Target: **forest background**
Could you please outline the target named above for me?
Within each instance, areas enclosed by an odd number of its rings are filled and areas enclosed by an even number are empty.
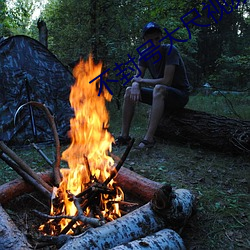
[[[176,39],[187,41],[185,42],[173,41],[180,51],[186,64],[190,81],[195,89],[201,87],[207,82],[215,88],[237,91],[246,91],[250,85],[250,6],[249,1],[210,0],[205,3],[196,0],[192,1],[188,0],[180,1],[175,0],[167,1],[148,0],[144,1],[104,0],[87,1],[67,0],[18,0],[12,1],[0,0],[0,36],[7,36],[24,34],[38,39],[37,21],[39,17],[46,22],[49,31],[48,48],[67,66],[81,56],[86,58],[91,51],[97,61],[102,60],[105,68],[113,69],[116,64],[124,64],[129,60],[128,54],[137,59],[138,55],[137,48],[143,44],[141,33],[142,28],[148,21],[155,21],[170,32],[179,29],[171,35]],[[114,97],[119,97],[124,80],[117,83],[109,83],[110,87],[114,93]],[[109,79],[117,79],[116,72],[109,70]],[[169,38],[165,38],[164,43],[170,43]],[[181,18],[187,23],[190,22],[186,28]],[[208,27],[203,27],[193,24],[206,25]],[[166,35],[165,30],[162,35]]]

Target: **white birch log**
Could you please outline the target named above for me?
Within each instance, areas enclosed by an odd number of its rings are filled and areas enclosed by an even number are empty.
[[[179,234],[177,234],[174,230],[168,229],[163,229],[153,234],[128,243],[117,246],[111,249],[112,250],[164,250],[185,250],[186,248],[182,239]]]
[[[24,235],[20,232],[9,216],[5,211],[0,204],[0,250],[25,250],[32,249]]]
[[[118,245],[124,244],[151,234],[161,230],[167,227],[178,226],[171,224],[176,222],[178,225],[183,226],[192,213],[192,208],[194,201],[194,196],[188,190],[182,189],[172,192],[172,189],[168,186],[164,186],[156,192],[152,201],[124,216],[97,228],[92,228],[80,235],[71,238],[62,246],[61,250],[79,249],[92,250],[109,249]]]

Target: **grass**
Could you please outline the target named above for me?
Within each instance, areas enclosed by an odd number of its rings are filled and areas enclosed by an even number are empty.
[[[153,149],[142,151],[132,149],[126,161],[124,166],[148,178],[158,182],[171,184],[174,188],[186,188],[192,191],[196,194],[198,200],[197,213],[189,222],[181,235],[189,249],[250,249],[249,226],[250,209],[249,196],[250,187],[249,183],[250,171],[250,167],[249,156],[235,155],[212,151],[201,147],[184,144],[178,144],[172,141],[168,141],[158,140],[156,145]],[[190,98],[188,108],[199,110],[219,115],[237,118],[232,110],[227,104],[224,97],[218,96],[201,96],[197,95]],[[142,138],[147,127],[148,119],[148,106],[139,103],[130,134],[138,140]],[[15,148],[15,152],[28,162],[32,166],[35,171],[42,171],[48,169],[47,165],[34,149]],[[238,115],[242,117],[246,120],[250,120],[249,97],[237,97],[230,96],[228,97]],[[121,110],[117,110],[111,102],[108,106],[110,112],[110,131],[116,137],[120,132],[121,114]],[[2,184],[18,176],[5,164],[1,161],[0,184]],[[53,146],[43,146],[43,149],[52,160],[54,156],[54,150]],[[113,153],[120,156],[124,152],[124,148],[114,148]]]

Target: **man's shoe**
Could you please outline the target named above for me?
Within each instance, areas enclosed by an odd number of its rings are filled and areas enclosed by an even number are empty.
[[[115,145],[113,146],[119,146],[117,147],[123,146],[127,146],[131,140],[131,137],[129,136],[126,138],[122,137],[124,136],[120,136],[118,137],[117,137],[115,141]]]

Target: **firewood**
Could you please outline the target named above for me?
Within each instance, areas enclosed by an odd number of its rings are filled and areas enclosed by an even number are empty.
[[[153,181],[140,175],[139,174],[124,167],[122,167],[115,178],[114,179],[119,185],[125,193],[126,194],[127,193],[133,196],[137,199],[144,203],[145,203],[149,202],[152,198],[154,194],[162,185],[161,183]],[[125,199],[126,201],[126,196]]]
[[[5,211],[0,204],[0,249],[11,250],[25,250],[32,249],[32,248],[25,237],[18,229],[9,216]]]
[[[156,194],[151,202],[148,203],[128,214],[124,216],[97,228],[91,228],[84,233],[69,240],[63,246],[60,250],[77,249],[105,249],[114,247],[120,244],[124,244],[142,237],[145,237],[150,234],[154,233],[167,227],[172,227],[183,226],[192,213],[192,207],[194,204],[195,197],[188,190],[182,189],[172,192],[171,188],[167,189],[170,192],[166,192],[165,186],[159,190],[160,194]],[[173,225],[176,221],[178,225]]]
[[[0,141],[0,149],[19,166],[21,167],[23,171],[24,171],[33,178],[46,189],[51,193],[52,191],[52,187],[45,182],[37,176],[37,174],[29,167],[27,163],[23,161],[20,157],[17,156],[15,152],[10,149],[3,141]]]
[[[134,196],[136,198],[142,202],[145,203],[149,202],[152,198],[154,193],[163,185],[159,183],[146,178],[126,168],[122,167],[121,168],[114,180],[117,182],[124,192]],[[20,179],[17,179],[5,184],[0,186],[0,204],[4,204],[13,199],[25,193],[34,191],[34,189],[31,185]],[[53,182],[53,178],[52,173],[50,171],[38,174],[39,178],[43,180],[48,183]]]
[[[165,249],[172,250],[184,250],[186,249],[183,241],[179,234],[177,234],[174,230],[168,229],[163,229],[153,234],[137,240],[129,242],[125,244],[120,245],[113,248],[110,250],[146,250],[144,249],[151,250],[167,250]]]
[[[250,121],[246,121],[238,119],[234,119],[226,117],[210,114],[204,112],[187,109],[183,109],[171,114],[166,114],[160,122],[155,135],[161,139],[172,140],[187,143],[191,145],[195,145],[199,144],[204,147],[226,152],[241,153],[249,154],[250,150]]]
[[[14,162],[10,159],[3,153],[0,153],[0,158],[4,161],[22,177],[26,182],[30,184],[36,189],[40,192],[46,197],[49,199],[50,199],[51,195],[51,193],[38,182],[28,174]]]
[[[25,193],[29,193],[34,191],[34,186],[21,179],[16,179],[12,181],[11,181],[0,186],[0,204],[5,204],[12,200],[13,199],[24,194]],[[38,177],[48,183],[50,183],[52,180],[53,182],[53,177],[52,172],[44,172],[42,173],[37,173]]]

